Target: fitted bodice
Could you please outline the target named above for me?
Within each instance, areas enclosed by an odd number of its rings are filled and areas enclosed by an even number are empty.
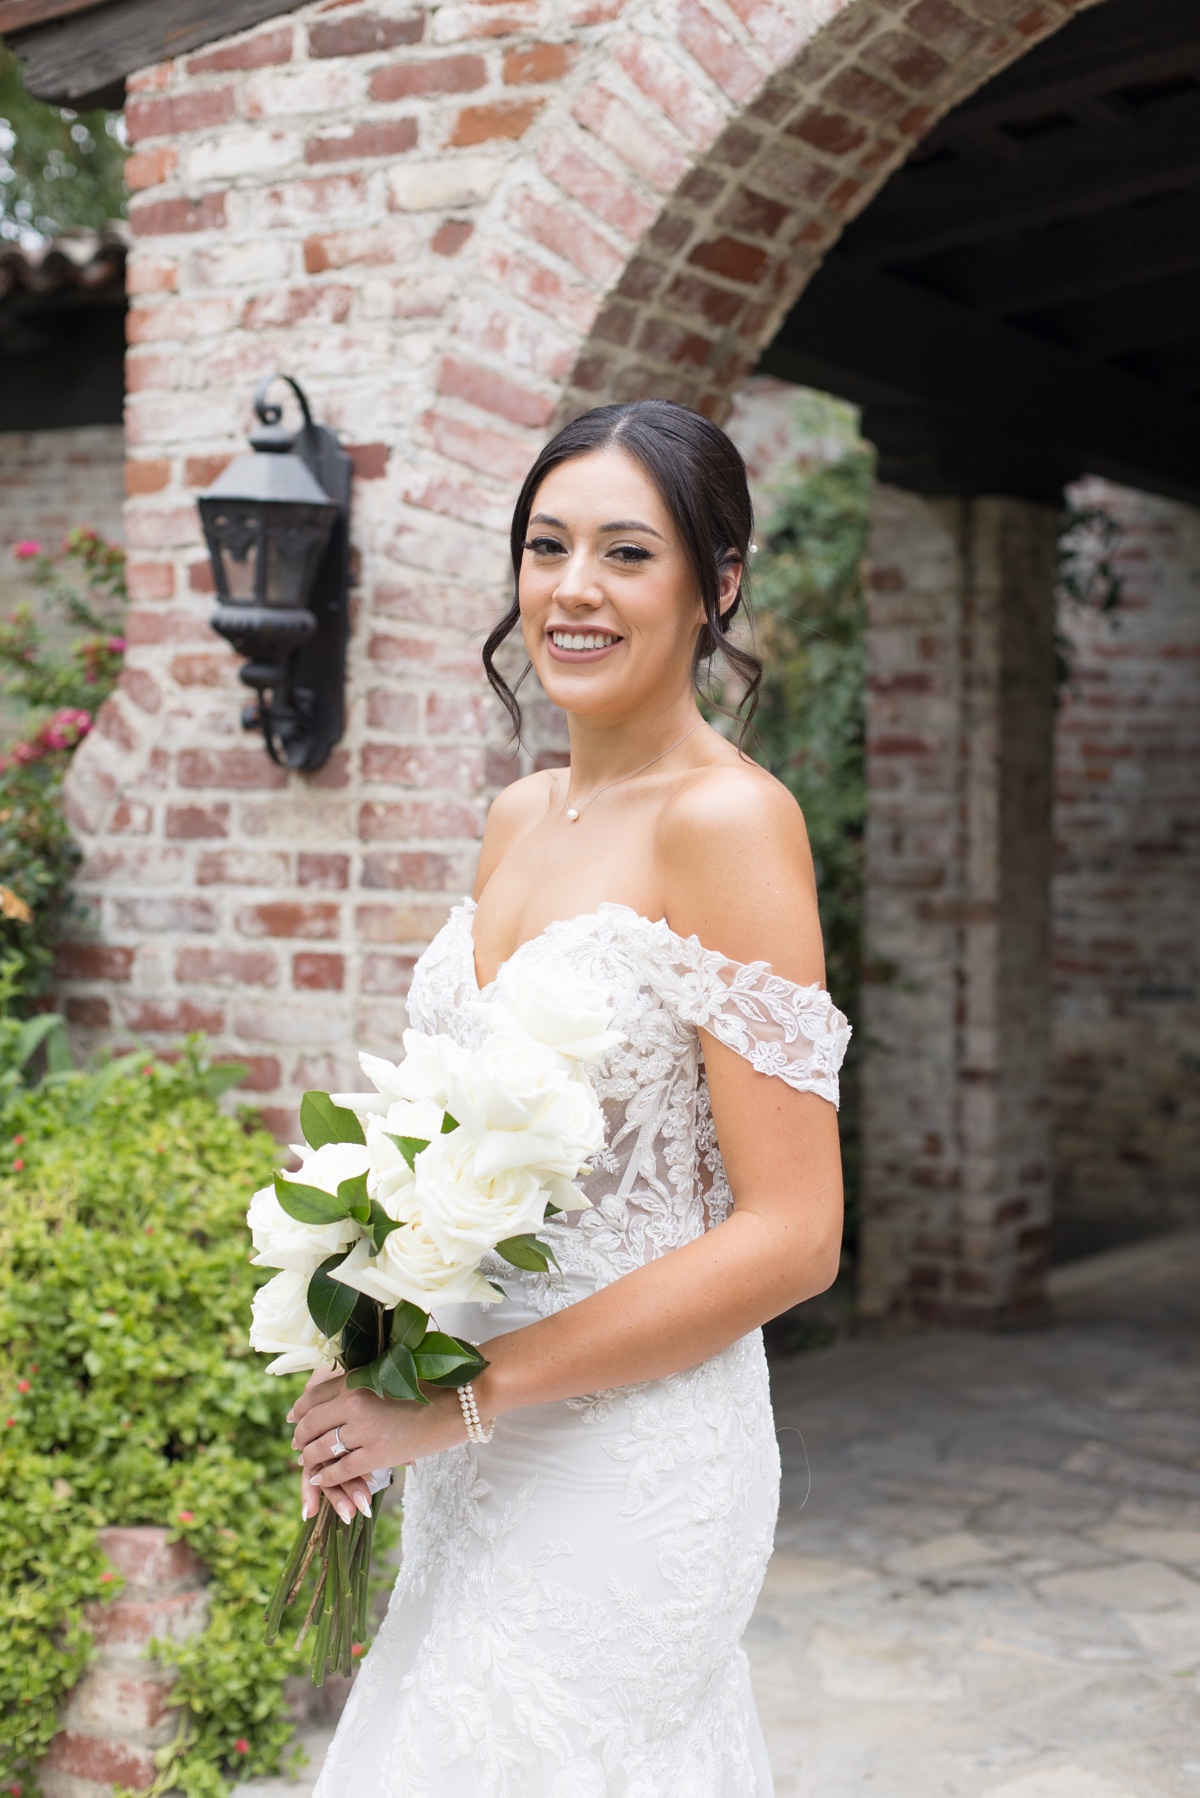
[[[520,947],[481,993],[474,968],[473,901],[460,903],[417,963],[409,1000],[410,1022],[420,1032],[447,1034],[465,1046],[474,1046],[486,1028],[477,1006],[481,999],[504,1001],[505,981],[516,964],[565,965],[602,985],[613,1008],[613,1026],[625,1039],[590,1072],[606,1116],[606,1143],[583,1187],[593,1207],[545,1226],[566,1281],[533,1275],[519,1276],[525,1295],[547,1311],[644,1263],[700,1235],[728,1215],[731,1198],[713,1126],[699,1032],[701,1028],[749,1060],[758,1071],[837,1104],[839,1068],[850,1037],[850,1026],[821,986],[798,986],[772,973],[766,962],[740,964],[620,904],[605,903],[591,913],[554,923]],[[509,1288],[515,1270],[490,1261],[485,1270]]]

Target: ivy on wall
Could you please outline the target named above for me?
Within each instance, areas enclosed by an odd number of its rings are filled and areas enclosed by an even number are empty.
[[[90,228],[98,230],[125,216],[127,203],[124,169],[126,154],[122,114],[96,110],[82,114],[37,100],[26,92],[17,58],[0,43],[0,240],[50,238],[70,229]]]

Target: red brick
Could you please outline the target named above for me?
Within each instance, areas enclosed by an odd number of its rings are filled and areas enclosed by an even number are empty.
[[[452,257],[458,254],[473,234],[474,226],[469,221],[449,220],[440,226],[432,238],[430,247],[436,254],[446,257]]]
[[[418,728],[419,720],[418,703],[415,695],[408,692],[399,693],[384,689],[377,688],[369,691],[367,698],[367,723],[370,728],[384,730],[400,735],[409,734]]]
[[[736,238],[724,236],[697,245],[689,254],[688,261],[726,279],[752,286],[759,281],[769,265],[769,254],[760,247]]]
[[[224,1027],[224,1012],[222,1006],[205,1005],[189,999],[180,999],[173,1002],[153,1000],[128,1001],[122,1008],[122,1019],[126,1028],[138,1032],[178,1035],[185,1035],[197,1032],[208,1034],[220,1032]]]
[[[945,73],[948,66],[944,58],[934,50],[901,32],[888,32],[870,40],[861,53],[862,61],[910,89],[919,90],[931,85]]]
[[[209,595],[215,593],[215,584],[210,562],[206,559],[204,561],[190,564],[187,571],[189,588],[191,592]]]
[[[169,235],[221,230],[225,227],[225,197],[223,193],[207,194],[194,202],[186,197],[141,203],[130,208],[129,220],[134,236]]]
[[[61,1730],[53,1739],[47,1757],[47,1764],[53,1770],[104,1785],[118,1784],[140,1790],[150,1787],[156,1776],[154,1751]]]
[[[194,1633],[204,1617],[207,1602],[204,1590],[196,1588],[180,1591],[170,1591],[167,1597],[144,1599],[137,1596],[141,1591],[159,1589],[130,1583],[116,1602],[90,1604],[84,1607],[85,1620],[99,1648],[147,1648],[154,1639],[177,1640]]]
[[[312,952],[294,955],[292,966],[292,984],[296,990],[341,991],[344,985],[345,964],[343,955]]]
[[[291,25],[263,32],[238,42],[222,45],[189,59],[187,69],[189,74],[233,72],[283,64],[291,61],[293,52],[293,31]]]
[[[355,932],[361,942],[381,944],[402,943],[418,943],[430,940],[445,921],[448,909],[445,903],[414,903],[388,905],[366,904],[358,906],[355,913]]]
[[[216,89],[205,89],[186,94],[150,99],[135,98],[128,101],[124,113],[126,129],[130,142],[157,137],[176,137],[196,130],[210,130],[233,119],[236,111],[236,93],[232,85]]]
[[[329,325],[342,323],[349,316],[354,291],[346,286],[319,285],[293,289],[278,289],[264,294],[249,303],[243,320],[247,329],[286,329],[302,323]]]
[[[737,188],[719,216],[721,222],[736,231],[771,237],[775,237],[784,223],[792,216],[791,207],[748,188]]]
[[[227,837],[229,829],[230,807],[225,801],[208,805],[175,805],[167,807],[165,833],[168,839],[206,839]]]
[[[364,954],[362,966],[362,990],[365,994],[402,997],[408,993],[416,960],[415,956],[393,955],[372,951]]]
[[[120,802],[114,811],[109,821],[109,829],[113,834],[148,835],[153,825],[153,808],[144,802],[126,799]]]
[[[481,785],[482,773],[477,749],[435,748],[424,745],[406,745],[367,743],[361,751],[361,772],[364,781],[419,787],[446,787],[471,790]]]
[[[574,116],[614,151],[629,166],[635,169],[662,193],[672,192],[689,169],[686,158],[651,127],[625,102],[598,83],[583,90],[573,106]]]
[[[861,147],[866,140],[867,133],[863,125],[839,112],[833,112],[821,107],[809,106],[800,119],[787,128],[788,133],[831,155],[843,155]]]
[[[473,91],[485,85],[487,80],[487,66],[481,55],[459,54],[421,62],[403,61],[377,71],[371,79],[369,92],[372,99],[383,102],[417,96],[458,93]]]
[[[495,140],[515,140],[524,136],[544,103],[540,100],[503,102],[464,108],[460,111],[447,142],[452,147],[464,147]]]
[[[141,710],[151,715],[159,712],[163,703],[161,690],[151,674],[144,669],[126,665],[123,669],[119,679],[119,686]]]
[[[560,81],[568,71],[574,55],[574,47],[567,44],[536,43],[525,48],[509,50],[505,55],[503,66],[504,81],[509,85],[546,83]]]
[[[182,984],[211,984],[245,986],[269,986],[275,984],[278,971],[275,955],[268,951],[235,950],[207,947],[185,947],[178,952],[175,964],[175,979]]]
[[[175,656],[169,665],[170,677],[180,686],[220,687],[227,683],[234,669],[233,658],[227,653],[215,653],[210,655],[200,654]]]
[[[904,105],[903,96],[890,86],[857,67],[850,67],[840,72],[825,90],[828,97],[851,112],[878,121],[883,121],[893,116]]]
[[[174,174],[178,161],[178,149],[173,145],[163,145],[148,151],[136,152],[128,157],[124,166],[124,176],[127,187],[132,191],[138,191],[162,184]]]
[[[130,598],[139,601],[167,600],[173,597],[175,590],[175,570],[171,563],[151,563],[134,560],[128,565],[127,580]]]
[[[653,204],[634,189],[560,137],[555,137],[539,146],[539,163],[545,173],[561,190],[587,207],[630,242],[636,242],[652,224],[656,210]]]
[[[404,117],[390,120],[377,120],[327,131],[309,139],[305,148],[305,160],[311,164],[400,155],[416,147],[419,134],[416,119]]]
[[[290,857],[284,852],[245,848],[232,848],[200,854],[196,864],[195,879],[197,885],[241,885],[266,886],[283,884],[290,876]]]
[[[364,841],[409,841],[426,837],[435,841],[450,838],[471,839],[477,836],[480,819],[476,808],[458,801],[414,797],[391,802],[376,801],[363,804],[359,814],[359,836]]]
[[[302,887],[330,890],[346,889],[349,881],[349,857],[343,854],[301,851],[298,857],[297,872],[298,884]]]
[[[107,999],[97,996],[76,996],[67,998],[64,1009],[68,1021],[82,1028],[108,1028],[111,1023],[111,1008]]]
[[[334,902],[312,902],[278,901],[250,905],[240,908],[236,917],[236,926],[242,935],[253,937],[269,936],[286,938],[303,937],[321,939],[336,939],[340,934],[340,907]]]
[[[490,717],[484,708],[488,703],[481,694],[430,691],[425,697],[425,729],[430,736],[447,735],[465,736],[475,742],[483,735]]]
[[[230,464],[234,457],[230,454],[210,454],[198,456],[189,456],[185,462],[184,485],[190,490],[199,490],[211,486]]]
[[[139,460],[129,459],[125,465],[125,492],[131,497],[159,492],[169,484],[173,465],[167,459]]]
[[[950,0],[917,0],[905,16],[904,24],[926,43],[933,46],[951,61],[961,58],[978,45],[987,34],[986,27],[966,14]]]
[[[366,12],[344,19],[319,20],[309,28],[309,50],[314,58],[325,58],[365,54],[420,42],[424,32],[424,15],[389,18]]]
[[[681,40],[703,68],[732,99],[745,103],[760,85],[763,77],[756,65],[729,34],[698,0],[682,0],[677,13],[677,28]]]
[[[681,274],[673,282],[667,296],[670,303],[681,310],[698,312],[714,325],[723,328],[731,324],[746,303],[743,296],[723,288],[718,288],[696,276]]]
[[[548,204],[525,189],[516,194],[510,204],[509,218],[522,232],[563,258],[592,281],[606,285],[614,281],[624,267],[626,257],[588,224],[559,204]]]
[[[506,418],[511,422],[536,428],[549,423],[554,411],[554,399],[522,386],[492,371],[448,355],[443,360],[439,374],[438,391],[464,400],[483,410]]]
[[[651,318],[644,324],[639,342],[639,349],[654,360],[699,368],[705,366],[714,347],[711,340],[697,333],[689,332],[669,321]]]
[[[439,891],[452,889],[457,883],[455,863],[449,856],[435,852],[411,851],[372,851],[364,857],[361,881],[362,887],[395,891],[410,889]]]
[[[118,928],[141,933],[183,931],[206,933],[214,931],[218,925],[218,916],[211,902],[185,895],[117,897],[114,903]]]
[[[135,951],[131,948],[97,944],[66,943],[60,945],[56,952],[56,973],[63,979],[95,979],[113,982],[125,982],[129,980]]]
[[[273,1135],[281,1142],[287,1142],[296,1138],[298,1129],[298,1114],[294,1108],[280,1107],[262,1107],[258,1114],[263,1128]]]
[[[243,790],[283,787],[288,779],[285,771],[275,766],[261,748],[237,747],[215,750],[195,748],[180,750],[177,763],[179,785],[186,788],[233,788]]]
[[[236,1058],[248,1069],[238,1086],[237,1091],[271,1092],[278,1089],[282,1078],[282,1070],[279,1060],[272,1056],[240,1056]]]
[[[637,33],[629,33],[620,40],[616,53],[618,64],[663,116],[699,148],[706,148],[720,130],[720,114],[704,91],[674,58],[658,43]]]

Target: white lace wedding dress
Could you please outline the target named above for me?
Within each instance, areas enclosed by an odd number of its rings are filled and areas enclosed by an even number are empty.
[[[741,1644],[771,1552],[780,1472],[761,1337],[757,1330],[691,1371],[636,1386],[504,1415],[487,1446],[467,1445],[418,1462],[404,1482],[403,1563],[384,1625],[361,1669],[313,1798],[770,1798],[772,1781]],[[709,1109],[698,1026],[749,1059],[758,1070],[833,1101],[850,1028],[825,991],[776,978],[765,963],[739,965],[616,903],[550,926],[512,959],[585,971],[607,988],[625,1044],[592,1074],[608,1119],[608,1146],[585,1185],[594,1209],[546,1225],[562,1272],[524,1275],[492,1257],[484,1268],[507,1292],[502,1306],[444,1308],[438,1326],[481,1341],[562,1308],[721,1222],[731,1205]],[[461,904],[418,962],[408,1008],[413,1027],[471,1043],[479,1031],[471,903]]]

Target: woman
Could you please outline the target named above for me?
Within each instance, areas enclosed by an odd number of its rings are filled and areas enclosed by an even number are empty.
[[[520,710],[491,657],[518,624],[533,671],[569,720],[571,765],[515,782],[491,806],[473,900],[458,906],[416,967],[409,1006],[414,1027],[473,1041],[479,995],[500,996],[513,965],[584,973],[605,987],[624,1041],[593,1073],[608,1123],[607,1147],[584,1186],[593,1208],[546,1225],[562,1273],[522,1275],[498,1259],[485,1268],[506,1290],[503,1305],[439,1312],[438,1326],[485,1342],[490,1364],[473,1388],[484,1441],[470,1440],[456,1393],[433,1389],[429,1407],[387,1404],[332,1377],[312,1386],[295,1408],[306,1508],[321,1488],[348,1519],[372,1468],[407,1463],[403,1566],[385,1625],[363,1668],[316,1790],[321,1798],[766,1798],[773,1786],[740,1643],[769,1559],[777,1505],[778,1461],[759,1325],[830,1284],[838,1267],[841,1221],[836,1075],[850,1030],[826,993],[813,871],[801,815],[785,789],[700,718],[695,682],[719,652],[753,692],[760,668],[726,636],[740,602],[753,521],[743,462],[730,440],[702,416],[663,401],[600,408],[571,423],[540,454],[518,498],[511,537],[517,599],[486,645],[484,667],[519,728]]]

